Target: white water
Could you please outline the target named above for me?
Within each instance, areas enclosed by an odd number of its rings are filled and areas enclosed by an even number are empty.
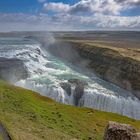
[[[72,87],[72,94],[69,96],[60,86],[60,82],[67,82],[68,79],[73,79],[73,78],[85,80],[89,85],[85,87],[84,94],[80,100],[79,105],[87,107],[94,108],[101,110],[110,112],[114,112],[137,119],[140,119],[140,101],[130,93],[122,89],[104,81],[92,75],[90,78],[87,76],[75,71],[65,64],[60,60],[51,55],[42,48],[40,43],[36,42],[37,41],[21,38],[0,38],[0,57],[13,58],[17,58],[23,61],[28,70],[29,74],[28,79],[19,81],[15,84],[19,86],[34,90],[38,92],[42,95],[49,97],[59,102],[73,105],[74,101],[74,87]]]

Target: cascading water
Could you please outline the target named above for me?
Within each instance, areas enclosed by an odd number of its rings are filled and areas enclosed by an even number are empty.
[[[76,71],[67,65],[57,58],[53,56],[43,49],[40,43],[31,39],[23,38],[24,37],[13,38],[0,38],[0,57],[11,58],[17,58],[23,61],[29,73],[29,77],[25,80],[21,80],[15,83],[18,86],[24,87],[38,92],[42,95],[47,96],[57,101],[62,103],[74,105],[75,93],[75,85],[71,85],[70,89],[72,94],[68,94],[61,86],[60,87],[61,83],[68,83],[68,79],[79,79],[88,83],[84,87],[83,93],[81,97],[78,101],[78,105],[81,106],[93,108],[105,111],[119,113],[119,114],[128,116],[136,119],[140,119],[140,101],[130,93],[120,88],[102,80],[97,77],[93,75],[89,77],[83,74]]]

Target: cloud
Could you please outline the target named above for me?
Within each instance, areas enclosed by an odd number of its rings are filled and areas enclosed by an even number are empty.
[[[71,6],[70,12],[74,13],[77,12],[88,12],[90,11],[92,13],[98,13],[96,12],[101,13],[112,14],[116,15],[119,14],[120,9],[121,11],[121,6],[117,4],[116,3],[115,1],[111,0],[105,0],[101,1],[97,0],[81,0],[81,1]]]
[[[53,3],[55,2],[45,3],[44,5],[44,9],[48,11],[49,10],[57,12],[66,12],[75,14],[76,13],[89,13],[87,12],[93,13],[97,13],[95,12],[102,13],[107,13],[116,15],[119,14],[119,13],[122,8],[122,6],[115,1],[113,0],[101,0],[103,1],[95,0],[80,0],[80,1],[72,5],[61,3]]]
[[[8,13],[0,13],[0,31],[7,30],[76,30],[97,29],[130,29],[140,29],[140,15],[138,16],[123,16],[121,12],[127,10],[127,13],[132,8],[136,7],[140,7],[140,0],[80,0],[77,2],[73,4],[66,4],[62,2],[47,2],[47,0],[38,0],[42,5],[43,7],[44,8],[40,10],[44,13],[40,13],[40,11],[36,12],[34,15],[21,13]],[[54,11],[51,13],[50,15],[50,11]]]
[[[129,4],[127,5],[133,5],[131,4],[135,5],[139,5],[140,4],[140,0],[114,0],[119,3]]]
[[[58,12],[68,12],[70,8],[70,5],[62,3],[63,2],[56,3],[52,2],[50,3],[45,3],[44,5],[44,9]]]
[[[125,10],[129,8],[133,8],[134,6],[138,6],[140,4],[140,0],[80,0],[80,1],[72,5],[63,3],[61,2],[55,2],[45,3],[44,5],[44,9],[47,11],[52,10],[50,11],[61,12],[65,12],[73,14],[82,13],[99,13],[111,15],[119,15],[121,11]]]
[[[69,30],[87,30],[92,29],[90,30],[97,29],[116,29],[114,30],[121,29],[127,29],[125,30],[132,29],[140,29],[140,16],[129,17],[125,16],[118,16],[110,15],[96,14],[88,16],[84,16],[74,15],[63,13],[53,15],[55,16],[50,16],[46,14],[33,15],[23,14],[2,14],[1,12],[0,17],[0,31],[4,31],[21,30],[19,31],[26,30],[44,30],[42,31],[49,30],[62,30],[60,31]]]
[[[121,6],[123,10],[123,11],[128,10],[135,8],[140,8],[140,0],[115,0],[118,5],[122,5]]]
[[[20,13],[15,14],[5,13],[0,13],[0,32],[11,31],[35,31],[39,30],[44,31],[52,31],[63,30],[61,31],[68,30],[74,30],[74,29],[73,25],[68,25],[62,22],[58,22],[53,20],[53,18],[45,14],[33,15],[26,14]]]
[[[96,14],[98,15],[95,15],[95,19],[97,17],[98,20],[97,27],[108,28],[112,28],[116,29],[114,28],[118,29],[120,28],[124,29],[139,28],[140,28],[140,16],[136,16],[129,18],[131,17],[122,16],[124,17],[120,16],[114,16],[100,15]]]
[[[97,14],[90,16],[77,16],[61,14],[56,16],[55,15],[55,20],[53,21],[62,22],[66,24],[72,24],[76,27],[86,27],[85,29],[91,28],[98,29],[102,28],[107,29],[118,29],[122,28],[123,29],[127,29],[140,28],[140,16],[136,16],[129,18],[131,17],[122,16],[124,17],[119,16],[105,15],[101,14]]]

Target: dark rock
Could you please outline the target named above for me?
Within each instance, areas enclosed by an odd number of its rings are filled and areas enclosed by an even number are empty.
[[[62,82],[64,83],[60,83],[60,85],[66,92],[70,97],[71,93],[71,84],[67,82]]]
[[[18,80],[25,79],[28,77],[28,73],[26,68],[22,61],[18,59],[14,58],[9,59],[7,58],[0,58],[0,79],[5,80],[9,82],[17,82]]]
[[[140,140],[139,134],[137,134],[135,129],[130,125],[126,124],[121,124],[116,122],[112,122],[110,121],[105,131],[104,138],[104,140]]]
[[[75,88],[73,94],[74,100],[74,105],[78,106],[79,105],[79,101],[82,97],[84,93],[84,87],[89,84],[85,82],[85,81],[77,79],[69,79],[68,82],[66,82],[60,83],[60,85],[66,92],[69,96],[72,94],[72,92],[71,88],[74,87]]]
[[[76,85],[74,93],[74,102],[77,107],[79,103],[79,101],[82,97],[84,93],[84,85],[80,84],[78,85]]]
[[[74,98],[74,103],[77,107],[79,105],[79,101],[82,97],[84,93],[84,88],[87,84],[88,85],[85,81],[77,79],[69,79],[68,82],[75,86],[74,95],[73,94]]]

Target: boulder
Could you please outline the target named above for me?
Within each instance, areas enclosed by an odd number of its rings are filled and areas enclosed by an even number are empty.
[[[110,121],[107,127],[106,128],[104,136],[104,140],[140,140],[140,136],[132,126],[127,124],[123,124],[115,122]]]

